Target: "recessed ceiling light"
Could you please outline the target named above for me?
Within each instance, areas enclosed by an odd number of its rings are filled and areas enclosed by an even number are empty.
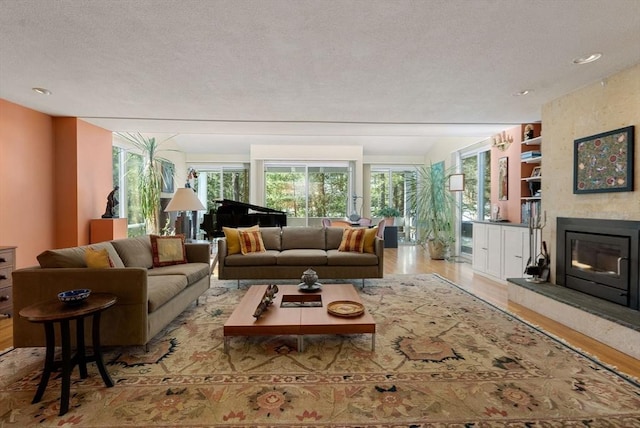
[[[575,58],[571,61],[575,64],[581,65],[596,61],[602,57],[602,53],[594,53],[584,57],[581,57]]]
[[[32,90],[37,93],[43,95],[50,95],[52,94],[51,91],[45,88],[34,87]]]
[[[524,96],[530,93],[532,91],[530,90],[522,90],[512,94],[515,96]]]

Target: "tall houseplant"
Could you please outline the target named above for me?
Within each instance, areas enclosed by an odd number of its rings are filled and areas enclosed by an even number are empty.
[[[141,214],[145,221],[146,232],[150,234],[157,234],[159,231],[159,221],[160,199],[162,189],[163,179],[160,167],[160,161],[170,162],[170,161],[158,155],[161,145],[172,137],[161,142],[157,142],[155,137],[146,137],[139,133],[115,133],[132,145],[137,151],[141,152],[144,159],[138,172],[140,179],[140,184],[139,188],[140,196],[140,206]]]
[[[448,188],[448,180],[450,175],[455,172],[453,168],[445,169],[443,163],[435,164],[431,163],[428,165],[417,167],[415,179],[409,185],[409,198],[415,210],[416,224],[416,230],[419,243],[427,246],[431,259],[444,259],[450,251],[450,247],[455,241],[455,228],[456,202],[455,195]]]

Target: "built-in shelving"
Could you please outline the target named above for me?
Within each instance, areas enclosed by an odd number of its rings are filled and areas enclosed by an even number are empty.
[[[533,145],[541,145],[542,143],[542,136],[541,136],[527,140],[522,141],[522,145],[528,146]]]
[[[521,162],[524,163],[541,163],[542,158],[541,154],[540,156],[537,156],[525,159],[521,159]]]

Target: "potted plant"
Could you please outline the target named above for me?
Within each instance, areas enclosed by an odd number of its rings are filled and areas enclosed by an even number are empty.
[[[392,226],[394,223],[395,218],[400,216],[401,212],[397,209],[392,207],[383,207],[377,211],[376,215],[385,219],[385,224],[388,226]]]
[[[446,169],[440,164],[430,164],[417,168],[415,181],[410,182],[408,196],[415,210],[416,231],[418,243],[427,246],[431,259],[445,259],[449,253],[451,245],[455,242],[455,231],[456,201],[455,196],[447,187],[449,176],[456,171],[452,168]]]
[[[139,172],[140,182],[139,190],[140,194],[140,208],[141,214],[145,221],[146,232],[149,234],[157,234],[159,231],[159,221],[160,199],[162,188],[163,178],[160,169],[160,161],[170,162],[170,161],[158,155],[161,145],[172,137],[161,142],[157,142],[155,137],[146,137],[139,133],[115,133],[132,145],[137,151],[141,152],[144,159]]]

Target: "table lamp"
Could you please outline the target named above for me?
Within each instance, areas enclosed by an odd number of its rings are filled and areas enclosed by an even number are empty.
[[[185,213],[185,218],[187,212],[197,211],[206,209],[202,203],[198,198],[195,192],[192,188],[178,188],[171,200],[166,207],[164,211],[167,212],[181,212]],[[195,233],[193,225],[189,224],[189,229],[188,238],[195,239]]]

